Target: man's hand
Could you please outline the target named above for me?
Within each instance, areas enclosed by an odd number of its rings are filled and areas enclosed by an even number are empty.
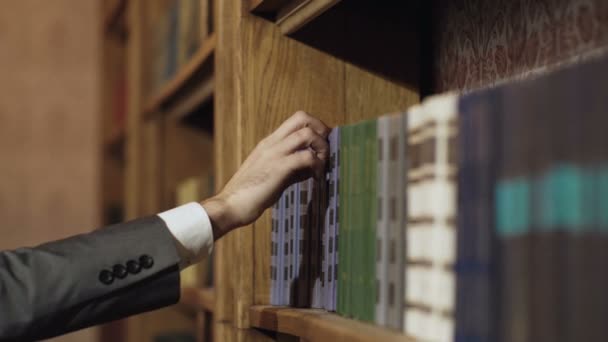
[[[288,119],[276,130],[258,144],[220,193],[202,203],[209,216],[212,223],[215,240],[235,228],[249,224],[256,220],[265,210],[276,202],[285,188],[293,183],[304,180],[312,176],[319,178],[323,175],[325,162],[328,158],[329,150],[327,139],[330,130],[324,123],[302,111],[298,111]]]

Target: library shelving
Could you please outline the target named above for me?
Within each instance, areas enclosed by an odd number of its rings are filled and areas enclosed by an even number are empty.
[[[146,104],[144,111],[144,115],[149,116],[161,111],[163,106],[180,96],[188,90],[187,86],[192,83],[196,83],[196,87],[203,86],[206,90],[204,92],[205,96],[196,100],[199,104],[209,99],[212,95],[213,87],[212,89],[213,82],[209,71],[205,76],[196,75],[204,65],[212,62],[213,54],[217,41],[215,32],[206,37],[198,49],[186,64],[181,67],[173,78],[164,84],[159,92],[153,96]],[[181,102],[187,102],[182,99]]]
[[[162,28],[162,17],[175,1],[148,2],[141,0],[127,0],[110,5],[106,18],[122,18],[124,35],[116,35],[112,25],[118,25],[117,19],[104,19],[105,34],[121,37],[127,100],[123,127],[106,135],[106,144],[121,152],[120,184],[125,186],[119,206],[122,220],[156,213],[177,205],[176,188],[188,178],[214,176],[216,190],[225,184],[257,142],[297,110],[304,110],[319,117],[331,126],[354,122],[403,109],[419,101],[416,67],[416,41],[411,39],[411,23],[401,24],[393,20],[380,26],[372,24],[389,12],[373,10],[355,1],[356,6],[333,0],[295,1],[196,0],[201,11],[200,18],[207,18],[211,24],[201,28],[198,45],[187,60],[175,66],[170,74],[160,71],[156,55],[169,47],[160,45],[158,36],[166,33]],[[269,307],[270,221],[267,213],[253,224],[230,234],[214,245],[213,287],[190,285],[182,289],[180,303],[172,307],[123,320],[113,337],[116,341],[148,341],[163,333],[179,331],[191,332],[200,341],[209,340],[223,341],[233,339],[267,341],[291,337],[309,340],[343,340],[372,341],[380,337],[387,340],[408,340],[402,333],[349,319],[320,310]],[[373,38],[380,37],[404,37],[409,46],[381,46]],[[363,40],[355,44],[349,35],[355,22],[370,24],[360,36]],[[376,48],[383,58],[370,58],[368,49]],[[106,64],[105,68],[111,72],[114,65]],[[375,15],[364,21],[365,15]]]
[[[298,337],[307,341],[347,341],[362,342],[371,341],[404,342],[415,341],[405,337],[401,333],[366,323],[342,317],[324,310],[316,309],[303,309],[284,307],[257,305],[250,308],[251,326],[258,328],[278,332]]]

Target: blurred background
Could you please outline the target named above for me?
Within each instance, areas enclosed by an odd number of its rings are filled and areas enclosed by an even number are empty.
[[[2,0],[0,14],[0,112],[0,250],[30,246],[84,232],[106,225],[148,214],[153,214],[182,202],[196,200],[212,191],[212,106],[209,73],[212,48],[200,44],[211,31],[209,1],[193,0],[136,2],[130,12],[125,0],[32,0],[16,1]],[[59,341],[150,341],[193,340],[197,318],[204,325],[205,315],[179,306],[135,318],[83,331],[55,339]],[[208,284],[210,261],[198,267],[189,268],[182,276],[186,284]],[[167,107],[175,97],[180,99],[180,106]],[[131,195],[125,198],[127,185]],[[176,19],[181,10],[181,21]]]
[[[0,13],[0,74],[3,80],[0,86],[0,214],[3,222],[0,234],[0,249],[9,249],[36,244],[90,230],[100,225],[102,221],[100,202],[100,149],[101,124],[100,120],[102,44],[99,23],[101,19],[100,1],[45,1],[27,0],[23,1],[3,1]],[[58,339],[62,341],[96,341],[97,329],[90,329]]]

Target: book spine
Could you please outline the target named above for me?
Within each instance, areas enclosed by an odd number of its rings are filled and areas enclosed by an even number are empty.
[[[363,204],[363,196],[365,163],[365,152],[364,148],[365,144],[364,127],[362,123],[355,124],[354,149],[353,158],[355,159],[353,172],[356,173],[352,180],[354,190],[353,195],[354,208],[353,213],[353,230],[349,247],[353,254],[352,263],[350,263],[350,273],[353,279],[353,288],[351,292],[351,299],[353,310],[353,317],[362,321],[365,299],[362,297],[366,294],[363,288],[364,284],[364,280],[368,275],[366,272],[366,266],[364,258],[364,250],[365,246],[362,237],[362,233],[364,225]],[[366,211],[365,215],[369,214]]]
[[[178,39],[179,11],[179,1],[173,1],[169,9],[168,28],[165,48],[167,52],[167,57],[165,66],[164,70],[163,81],[167,81],[173,77],[177,70]]]
[[[386,323],[386,316],[388,304],[388,288],[387,284],[388,276],[388,271],[387,267],[388,259],[388,196],[389,189],[388,166],[389,138],[388,133],[390,121],[388,116],[379,117],[377,126],[378,134],[378,140],[377,177],[377,215],[376,234],[375,238],[376,248],[376,284],[375,323],[384,326]]]
[[[309,179],[299,183],[299,218],[298,222],[299,226],[298,233],[299,234],[298,239],[299,269],[297,287],[298,291],[298,296],[297,305],[300,307],[309,307],[309,302],[308,298],[309,290],[308,280],[309,278],[309,261],[308,244],[309,222],[310,216],[308,212],[310,203],[310,192],[311,194],[310,184],[311,180]]]
[[[332,223],[330,220],[331,202],[332,198],[331,180],[332,164],[331,160],[332,150],[332,145],[331,140],[332,138],[331,133],[328,137],[329,149],[329,159],[325,169],[324,182],[325,189],[323,197],[324,203],[322,206],[323,216],[324,217],[322,230],[323,242],[323,256],[322,260],[323,266],[323,271],[322,271],[324,283],[323,284],[323,308],[329,312],[331,309],[331,287],[330,283],[334,284],[330,276],[330,270],[333,269],[331,260],[332,252],[330,256],[331,227]]]
[[[321,285],[321,271],[322,267],[321,264],[320,227],[321,223],[320,216],[321,186],[321,182],[318,180],[313,180],[313,186],[312,209],[313,215],[312,219],[311,240],[311,259],[312,289],[311,308],[322,308]]]
[[[451,94],[447,94],[427,99],[423,105],[427,121],[432,126],[430,131],[434,144],[434,150],[432,178],[431,182],[430,207],[431,211],[426,213],[432,216],[431,234],[432,248],[428,257],[433,264],[427,271],[433,282],[425,302],[431,309],[430,318],[432,322],[428,335],[431,339],[444,341],[453,340],[454,332],[454,320],[453,316],[456,288],[454,270],[456,251],[456,188],[457,166],[454,159],[456,145],[455,140],[457,129],[457,110],[458,96]]]
[[[300,288],[299,290],[300,277],[301,263],[299,246],[300,242],[300,183],[295,183],[292,185],[294,198],[293,213],[294,222],[293,231],[293,252],[292,256],[293,264],[293,273],[291,289],[292,289],[292,298],[291,305],[295,307],[299,307],[299,302]]]
[[[333,249],[334,253],[333,258],[333,278],[334,280],[332,288],[332,303],[331,310],[336,312],[337,306],[337,295],[339,267],[338,263],[339,261],[339,245],[340,209],[339,207],[340,199],[340,141],[341,129],[337,126],[334,130],[333,141],[335,153],[335,159],[334,168],[332,172],[334,183],[333,190],[334,188],[334,199],[333,206],[335,217],[333,235]]]
[[[405,236],[406,224],[405,217],[407,208],[405,201],[406,187],[405,176],[407,172],[405,161],[406,157],[406,118],[404,114],[398,114],[391,117],[389,122],[387,164],[387,177],[392,184],[387,185],[387,195],[388,199],[387,208],[388,260],[387,264],[388,282],[388,301],[386,317],[387,326],[401,331],[403,323],[403,317],[402,302],[403,304],[405,270],[404,266],[405,258]]]
[[[272,208],[271,240],[271,270],[270,268],[271,286],[270,301],[271,305],[278,305],[278,295],[277,272],[277,258],[278,242],[279,208],[279,200]]]
[[[285,232],[286,234],[286,254],[285,261],[286,265],[285,270],[286,272],[284,288],[284,305],[288,306],[292,305],[292,294],[293,268],[293,249],[294,227],[294,186],[292,185],[287,188],[286,209],[287,221],[286,219],[287,228]]]
[[[340,143],[340,167],[339,171],[340,177],[339,213],[338,247],[338,273],[339,275],[337,287],[337,292],[338,298],[336,311],[343,316],[349,316],[349,309],[347,303],[348,294],[347,273],[347,252],[348,230],[348,199],[349,179],[348,174],[350,171],[349,146],[348,146],[351,126],[345,126],[341,128]]]
[[[277,246],[278,250],[277,255],[277,300],[276,305],[284,305],[283,296],[284,282],[286,281],[285,276],[286,275],[285,268],[286,249],[285,244],[285,230],[287,226],[285,222],[285,212],[286,192],[283,192],[279,200],[279,204],[278,208],[279,212],[278,218],[279,222],[278,227],[278,241]]]
[[[376,239],[378,203],[378,189],[377,184],[378,174],[377,170],[378,160],[378,119],[366,121],[366,161],[364,166],[366,169],[366,176],[364,180],[366,187],[365,191],[363,195],[364,201],[362,211],[368,209],[369,213],[363,213],[365,225],[363,231],[363,239],[365,264],[367,268],[366,272],[367,276],[364,280],[364,292],[370,295],[365,296],[366,302],[363,314],[364,319],[369,322],[375,322],[375,309],[377,289],[376,274]]]
[[[407,173],[407,216],[405,278],[406,282],[404,297],[404,320],[403,329],[406,334],[416,339],[425,339],[429,336],[428,329],[429,321],[426,307],[422,305],[427,288],[424,265],[426,264],[423,259],[427,250],[431,250],[429,227],[422,223],[425,216],[428,224],[428,210],[424,209],[429,202],[428,190],[423,182],[424,168],[428,166],[430,158],[422,153],[426,151],[425,146],[433,146],[425,142],[426,135],[424,117],[424,112],[421,106],[417,105],[410,108],[407,114],[408,139],[407,143],[410,157]]]
[[[337,194],[336,189],[336,179],[335,175],[337,164],[337,140],[338,128],[334,128],[329,135],[329,147],[330,151],[329,158],[329,165],[326,175],[326,179],[328,186],[328,192],[327,194],[328,202],[326,214],[326,241],[325,246],[327,258],[326,259],[326,268],[325,273],[327,281],[325,295],[325,309],[329,311],[335,310],[334,306],[335,298],[334,299],[336,281],[334,277],[335,259],[336,254],[334,241],[336,237],[336,226],[337,222],[336,199]]]

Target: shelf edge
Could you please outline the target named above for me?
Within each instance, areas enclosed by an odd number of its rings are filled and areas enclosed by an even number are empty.
[[[317,309],[303,309],[284,307],[258,305],[250,307],[250,322],[253,327],[297,336],[306,340],[357,341],[365,342],[378,340],[387,341],[413,342],[414,340],[399,332],[371,324],[342,317],[326,311]]]
[[[215,49],[217,39],[216,38],[216,33],[211,33],[201,44],[201,45],[197,51],[185,65],[180,68],[174,77],[161,87],[161,90],[148,101],[144,108],[144,117],[151,115],[162,107],[161,106],[177,94],[192,76],[212,55]]]

